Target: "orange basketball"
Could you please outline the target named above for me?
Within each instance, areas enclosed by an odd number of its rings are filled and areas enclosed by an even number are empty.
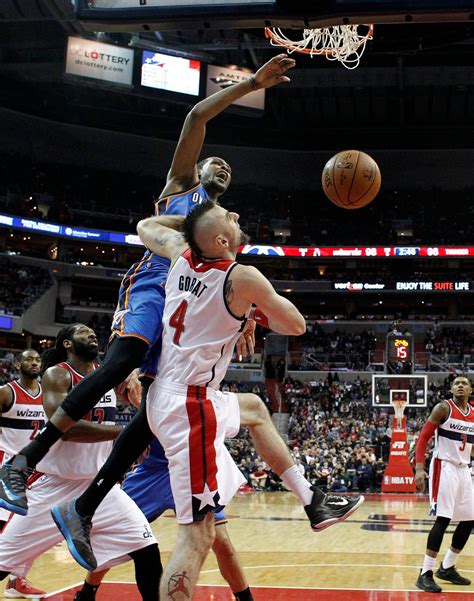
[[[325,165],[322,175],[322,186],[326,195],[333,203],[342,208],[349,209],[355,209],[363,207],[370,203],[376,196],[380,189],[381,183],[381,174],[378,166],[372,157],[362,151],[354,150],[345,150],[334,155]]]

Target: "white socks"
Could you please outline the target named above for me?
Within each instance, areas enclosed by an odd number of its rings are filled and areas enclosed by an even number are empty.
[[[425,554],[421,574],[423,574],[428,571],[434,571],[436,560],[436,559],[437,558],[426,555]]]
[[[280,475],[281,480],[296,494],[304,506],[310,504],[313,496],[313,492],[310,488],[311,485],[307,479],[301,474],[296,465],[293,465]]]
[[[454,566],[459,556],[459,554],[454,552],[449,549],[448,550],[442,562],[442,564],[443,568],[447,569]]]

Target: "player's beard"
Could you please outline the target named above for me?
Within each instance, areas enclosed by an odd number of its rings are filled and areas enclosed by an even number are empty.
[[[92,361],[98,357],[99,351],[98,347],[90,347],[89,343],[85,343],[78,341],[72,341],[73,353],[79,358],[84,361]]]
[[[27,369],[20,367],[20,371],[21,375],[27,379],[31,379],[32,380],[37,379],[40,375],[40,371],[36,372],[32,372]]]

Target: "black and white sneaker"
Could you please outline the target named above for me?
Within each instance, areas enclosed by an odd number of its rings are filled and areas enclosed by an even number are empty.
[[[454,584],[461,585],[471,585],[471,580],[460,575],[454,566],[448,568],[444,568],[442,562],[439,568],[435,573],[435,576],[443,580],[448,581]]]
[[[28,467],[25,455],[18,454],[2,466],[0,470],[0,507],[23,516],[27,515],[28,507],[26,492],[27,483],[28,479],[34,471]]]
[[[415,584],[417,588],[422,590],[426,592],[435,593],[442,592],[442,588],[434,581],[432,569],[427,571],[422,574],[420,569],[420,574]]]
[[[348,518],[353,513],[362,505],[365,499],[362,495],[354,497],[347,497],[335,495],[328,495],[324,493],[316,487],[310,487],[313,491],[313,497],[311,503],[304,507],[306,513],[311,523],[312,530],[320,531],[325,529]]]

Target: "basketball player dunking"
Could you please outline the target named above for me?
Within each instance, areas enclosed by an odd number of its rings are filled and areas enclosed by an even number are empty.
[[[112,443],[122,429],[114,424],[116,401],[114,390],[110,390],[102,397],[86,418],[78,422],[38,465],[39,472],[34,473],[29,481],[28,496],[30,510],[27,516],[13,515],[0,537],[0,581],[11,572],[25,576],[36,558],[62,540],[50,513],[51,504],[81,492],[109,454]],[[160,554],[149,524],[143,514],[133,501],[116,485],[109,493],[97,512],[91,534],[96,549],[99,569],[121,564],[130,559],[134,559],[137,585],[144,601],[156,601],[161,570]],[[74,324],[64,328],[59,332],[55,347],[43,354],[43,366],[46,370],[42,378],[44,408],[47,415],[52,415],[72,387],[76,385],[88,374],[97,368],[98,345],[95,332],[83,324]]]
[[[297,496],[304,507],[314,531],[320,531],[347,518],[364,502],[363,496],[347,498],[324,494],[320,489],[313,487],[297,468],[282,438],[278,434],[264,405],[256,394],[232,394],[232,418],[226,430],[226,436],[235,435],[241,426],[248,426],[257,452],[286,485]],[[163,346],[168,358],[160,358],[159,371],[164,370],[166,382],[166,367],[169,363],[199,365],[207,376],[213,376],[204,381],[210,391],[217,389],[230,361],[235,342],[246,328],[245,317],[234,318],[231,313],[244,316],[244,312],[239,313],[232,308],[222,310],[218,303],[223,301],[225,291],[218,286],[223,282],[211,282],[218,290],[210,294],[205,283],[191,270],[180,283],[182,296],[190,296],[191,300],[212,297],[212,301],[204,303],[206,310],[190,320],[195,327],[183,324],[189,302],[184,298],[168,321],[176,331],[172,338],[177,348],[182,333],[186,330],[185,338],[191,335],[193,353],[178,362],[171,345]],[[263,325],[272,326],[282,333],[297,334],[305,332],[305,321],[293,304],[276,294],[267,279],[254,268],[238,266],[234,261],[241,234],[236,213],[229,213],[209,200],[192,210],[184,224],[197,223],[199,237],[212,240],[213,232],[222,228],[225,235],[232,236],[231,249],[228,243],[206,248],[205,256],[225,255],[225,260],[211,261],[208,270],[206,260],[202,259],[195,271],[202,274],[204,279],[211,276],[225,278],[226,295],[230,300],[234,295],[231,287],[235,272],[248,279],[246,294],[253,289],[256,301],[260,282],[262,303],[269,313],[276,316],[270,325],[257,310],[252,317]],[[82,565],[96,566],[96,561],[87,533],[82,523],[83,518],[76,509],[77,499],[53,508],[53,515],[67,541],[70,552]],[[185,249],[182,235],[169,227],[179,229],[183,223],[183,216],[163,216],[141,221],[138,230],[142,241],[154,252],[165,251],[164,257],[170,257],[170,248]],[[230,481],[241,484],[245,480],[232,462],[228,472]],[[178,520],[181,509],[171,475],[171,484]],[[204,375],[193,372],[189,377],[201,387]],[[212,424],[206,428],[208,443],[212,438],[211,433],[216,428]],[[175,374],[180,387],[186,370]],[[165,450],[167,460],[172,463],[163,440],[158,438]],[[206,335],[214,346],[206,351]],[[204,516],[198,511],[192,519],[200,520]],[[199,442],[196,434],[192,434],[191,443]],[[171,243],[157,242],[161,235]],[[167,319],[165,315],[163,322],[166,328]],[[194,244],[195,256],[199,252]],[[173,269],[173,282],[177,278]],[[167,281],[166,292],[170,289]],[[255,281],[251,281],[250,273]]]
[[[41,367],[41,357],[34,349],[27,349],[18,355],[16,366],[19,370],[20,375],[19,380],[10,382],[0,388],[0,466],[29,442],[44,425],[45,418],[42,401],[42,392],[41,385],[38,380]],[[4,594],[8,598],[15,598],[27,595],[43,596],[45,592],[32,586],[26,578],[26,573],[22,576],[15,574],[10,574]],[[0,509],[0,532],[11,515],[6,509]]]
[[[172,265],[166,285],[166,300],[163,321],[163,349],[158,368],[159,377],[149,390],[147,411],[150,426],[164,448],[169,464],[171,483],[179,527],[178,540],[160,585],[160,600],[191,599],[201,566],[214,540],[215,531],[212,513],[226,505],[245,480],[224,445],[224,438],[233,436],[239,431],[241,406],[236,394],[219,392],[219,385],[225,375],[236,343],[254,304],[259,308],[251,313],[261,323],[282,334],[301,335],[307,330],[304,318],[291,302],[277,294],[267,279],[255,267],[239,265],[235,261],[238,247],[243,238],[237,215],[209,202],[204,202],[189,213],[185,220],[166,216],[145,220],[138,225],[139,236],[148,248],[170,259]],[[334,523],[350,515],[363,501],[363,497],[350,500],[339,497],[333,501],[318,490],[306,489],[306,510],[311,520],[318,513],[317,521]],[[178,230],[182,227],[186,243]]]
[[[25,489],[28,468],[34,468],[58,439],[96,404],[102,395],[125,380],[135,367],[141,366],[142,374],[154,376],[161,346],[162,317],[164,304],[164,286],[170,261],[153,252],[147,251],[141,261],[132,266],[122,281],[111,341],[104,363],[70,392],[40,434],[0,470],[0,507],[7,507],[12,511],[23,513],[28,510]],[[205,137],[207,123],[239,98],[258,89],[268,88],[290,80],[283,74],[296,63],[284,53],[274,57],[259,69],[255,75],[247,80],[220,91],[198,103],[187,116],[157,208],[160,213],[185,215],[197,204],[206,199],[216,203],[231,181],[231,167],[222,159],[213,156],[197,164]],[[131,466],[151,442],[153,436],[147,424],[146,411],[144,405],[116,442],[110,459],[97,476],[86,493],[78,501],[77,509],[84,516],[91,516],[111,488]]]
[[[454,398],[438,403],[432,411],[420,434],[416,449],[416,471],[415,478],[418,489],[423,491],[426,475],[424,468],[425,455],[431,438],[436,432],[436,443],[431,463],[429,477],[431,514],[437,517],[429,535],[425,557],[416,585],[421,590],[434,593],[443,591],[434,580],[433,573],[437,556],[440,549],[444,534],[451,520],[460,521],[453,534],[452,543],[435,575],[441,579],[459,585],[468,585],[472,582],[458,573],[455,566],[458,557],[468,540],[474,525],[474,494],[470,470],[471,457],[474,441],[474,409],[469,402],[469,397],[472,391],[470,382],[465,376],[459,376],[454,379],[451,390]]]

